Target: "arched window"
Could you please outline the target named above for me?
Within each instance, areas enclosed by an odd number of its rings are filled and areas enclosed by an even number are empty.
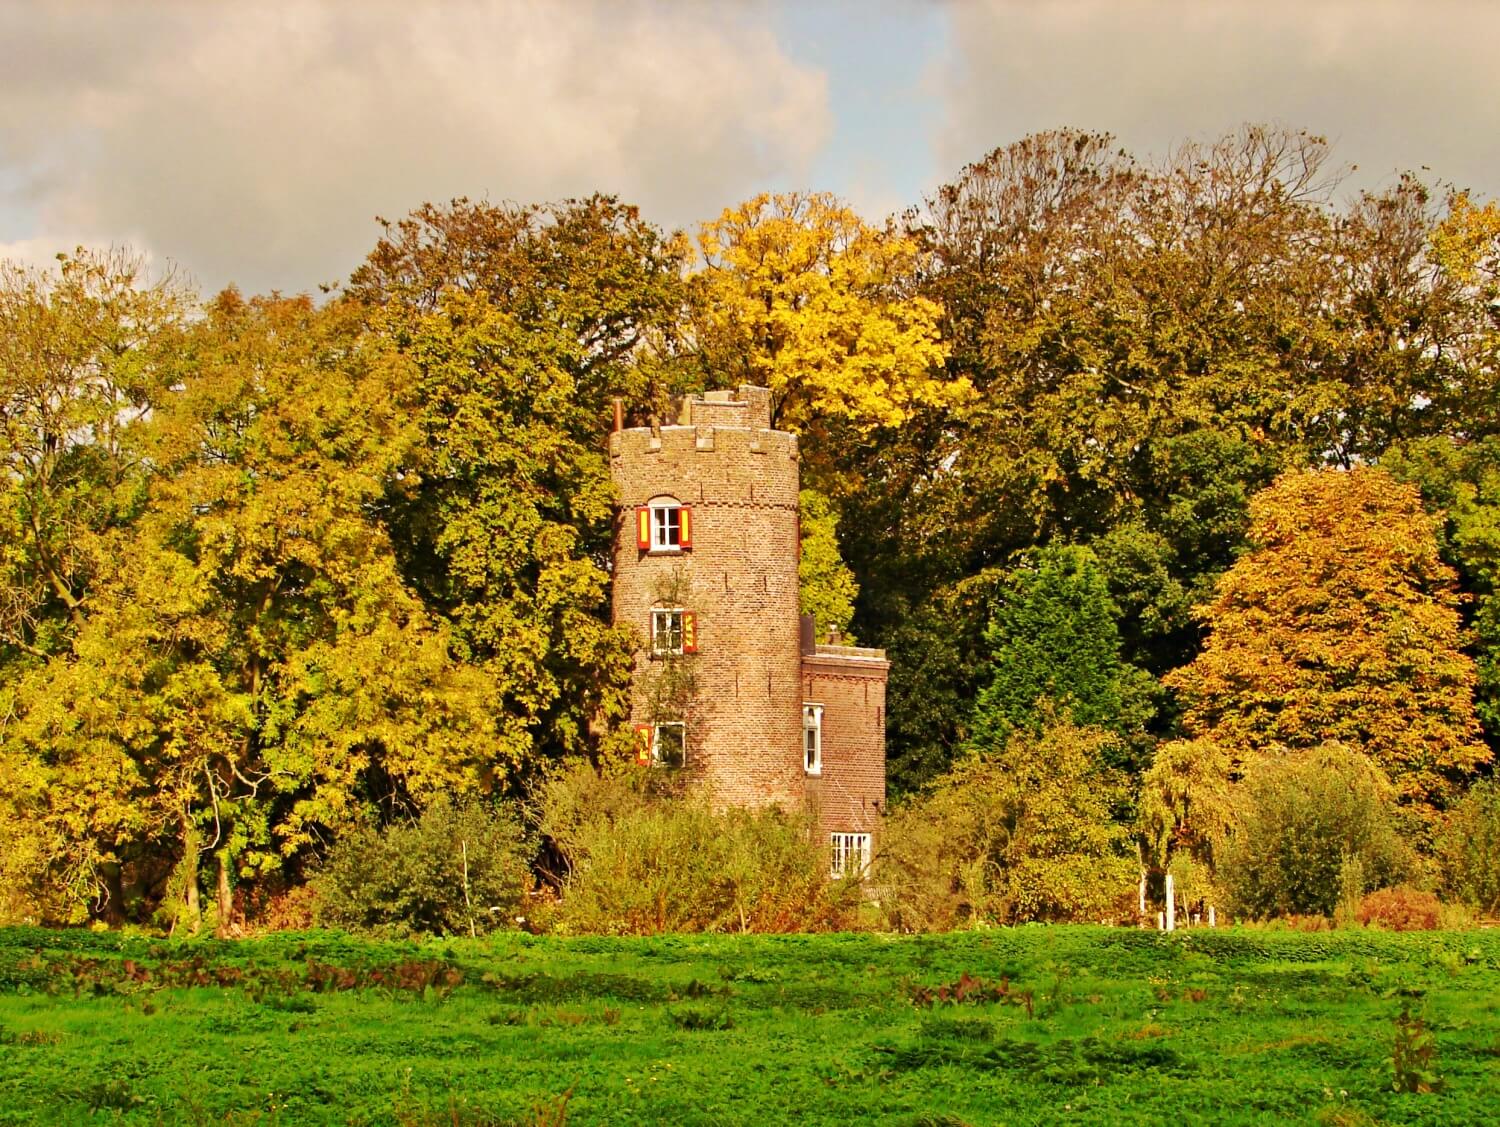
[[[683,505],[673,496],[659,496],[637,509],[638,548],[642,551],[668,553],[690,549],[692,545],[692,506]]]

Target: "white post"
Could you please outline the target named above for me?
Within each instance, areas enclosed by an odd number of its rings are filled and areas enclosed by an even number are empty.
[[[1216,927],[1216,915],[1215,906],[1211,904],[1208,907],[1208,926],[1212,928]]]
[[[1165,930],[1165,916],[1163,912],[1158,912],[1156,921],[1158,930]]]
[[[1138,914],[1142,917],[1146,917],[1146,901],[1147,873],[1144,867],[1141,868],[1138,889]]]
[[[1174,882],[1172,874],[1168,872],[1165,876],[1165,909],[1166,915],[1165,930],[1172,933],[1175,929],[1176,910],[1174,892]]]

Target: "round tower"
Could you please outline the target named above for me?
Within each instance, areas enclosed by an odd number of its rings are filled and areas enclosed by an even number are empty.
[[[798,575],[798,453],[796,436],[771,429],[770,394],[764,388],[745,387],[687,398],[677,425],[619,429],[610,438],[610,466],[622,504],[614,549],[613,614],[615,624],[635,626],[641,637],[632,688],[632,722],[636,727],[638,759],[684,773],[707,786],[716,804],[756,806],[772,803],[799,805],[805,797]]]

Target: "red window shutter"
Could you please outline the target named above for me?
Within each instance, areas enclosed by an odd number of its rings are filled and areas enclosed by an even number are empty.
[[[635,725],[636,745],[636,762],[641,765],[648,765],[651,759],[652,731],[652,725]]]
[[[685,610],[682,614],[682,627],[683,649],[684,654],[698,652],[698,645],[696,627],[696,613]]]
[[[639,550],[646,551],[651,548],[651,516],[649,507],[642,506],[636,508],[637,537]]]
[[[679,508],[680,522],[679,545],[683,550],[692,548],[692,507],[683,505]]]

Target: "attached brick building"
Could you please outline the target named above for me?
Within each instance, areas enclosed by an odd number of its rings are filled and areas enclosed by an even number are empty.
[[[796,435],[771,429],[770,394],[765,388],[747,387],[686,398],[677,425],[618,429],[610,436],[610,464],[622,505],[614,552],[613,620],[635,626],[647,641],[636,660],[632,714],[641,762],[682,771],[708,789],[717,803],[814,809],[830,841],[835,871],[866,865],[885,802],[884,707],[888,664],[881,650],[815,643],[810,620],[799,615],[799,459]]]

